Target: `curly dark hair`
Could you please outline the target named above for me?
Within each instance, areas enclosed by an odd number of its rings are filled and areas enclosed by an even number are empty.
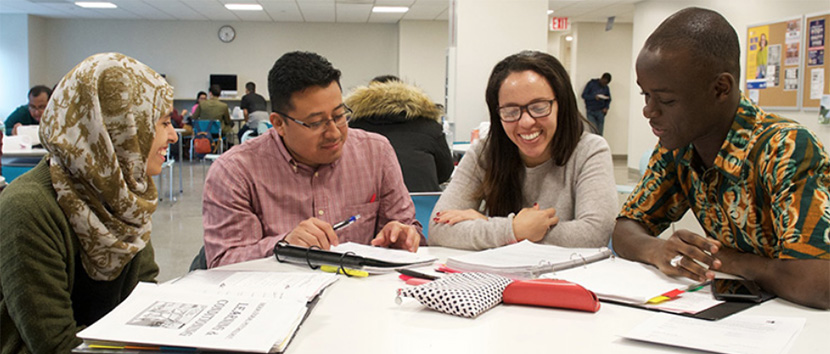
[[[325,58],[315,53],[296,51],[284,54],[274,64],[269,72],[268,87],[273,112],[287,112],[293,109],[291,98],[292,94],[314,86],[325,87],[336,81],[339,87],[341,72],[337,69]]]

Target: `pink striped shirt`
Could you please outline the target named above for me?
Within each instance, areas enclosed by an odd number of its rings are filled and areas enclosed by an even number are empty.
[[[312,217],[334,224],[357,214],[362,217],[354,224],[337,231],[340,242],[352,242],[368,244],[389,220],[413,226],[422,234],[422,226],[415,220],[415,209],[403,181],[401,170],[394,151],[388,140],[380,135],[350,128],[341,158],[333,163],[319,166],[316,170],[294,161],[276,130],[272,129],[266,134],[235,147],[222,155],[210,168],[205,182],[203,198],[203,219],[205,248],[208,267],[212,267],[272,256],[274,245],[281,240],[302,221]],[[427,244],[422,235],[421,245]]]

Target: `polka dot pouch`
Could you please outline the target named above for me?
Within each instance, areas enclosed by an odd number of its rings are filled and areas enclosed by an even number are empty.
[[[513,281],[509,278],[487,273],[458,273],[448,275],[428,283],[408,288],[399,289],[397,301],[402,297],[408,297],[416,299],[422,304],[434,310],[448,314],[470,318],[474,318],[502,302],[502,295],[505,288]]]

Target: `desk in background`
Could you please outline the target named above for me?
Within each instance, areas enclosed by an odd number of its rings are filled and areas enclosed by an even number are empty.
[[[287,348],[286,353],[318,353],[341,352],[366,353],[529,353],[545,352],[640,353],[698,353],[687,349],[624,340],[620,336],[655,314],[650,311],[606,303],[595,314],[568,310],[502,304],[473,319],[462,318],[437,312],[426,308],[413,299],[406,299],[402,305],[395,305],[396,290],[406,286],[394,273],[360,278],[342,278],[326,290]],[[814,352],[824,346],[825,337],[830,331],[830,312],[810,309],[779,299],[775,299],[745,311],[740,314],[805,317],[808,321],[789,352],[794,353]],[[310,271],[308,267],[279,263],[272,257],[221,267],[220,270],[283,271]],[[467,251],[435,247],[421,247],[418,252],[436,256],[443,262],[448,257],[469,253]]]

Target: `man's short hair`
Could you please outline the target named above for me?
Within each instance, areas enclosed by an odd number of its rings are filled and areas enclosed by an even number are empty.
[[[209,87],[209,92],[215,97],[219,97],[221,94],[221,88],[218,84],[214,84]]]
[[[291,95],[313,86],[326,87],[335,81],[340,87],[340,80],[341,72],[337,69],[325,58],[315,53],[295,51],[284,54],[274,64],[269,73],[268,80],[268,87],[273,111],[285,112],[293,110]]]
[[[679,11],[663,21],[657,29],[646,40],[643,50],[655,51],[659,49],[676,51],[683,50],[690,55],[692,62],[697,63],[701,69],[708,73],[718,73],[727,72],[733,75],[737,81],[740,77],[740,46],[737,34],[734,29],[724,17],[715,11],[695,7],[691,7]]]
[[[44,93],[48,94],[47,95],[47,98],[50,98],[52,93],[52,89],[44,85],[36,85],[30,89],[28,93],[28,97],[37,97]]]
[[[386,83],[391,81],[396,82],[401,82],[400,78],[394,75],[379,75],[381,76],[377,76],[370,81],[373,83]]]
[[[612,79],[612,78],[611,74],[606,72],[607,73],[602,74],[601,79],[605,79],[606,81],[606,82],[610,83]]]
[[[247,82],[245,86],[247,90],[251,92],[255,92],[256,88],[256,84],[253,82]]]

